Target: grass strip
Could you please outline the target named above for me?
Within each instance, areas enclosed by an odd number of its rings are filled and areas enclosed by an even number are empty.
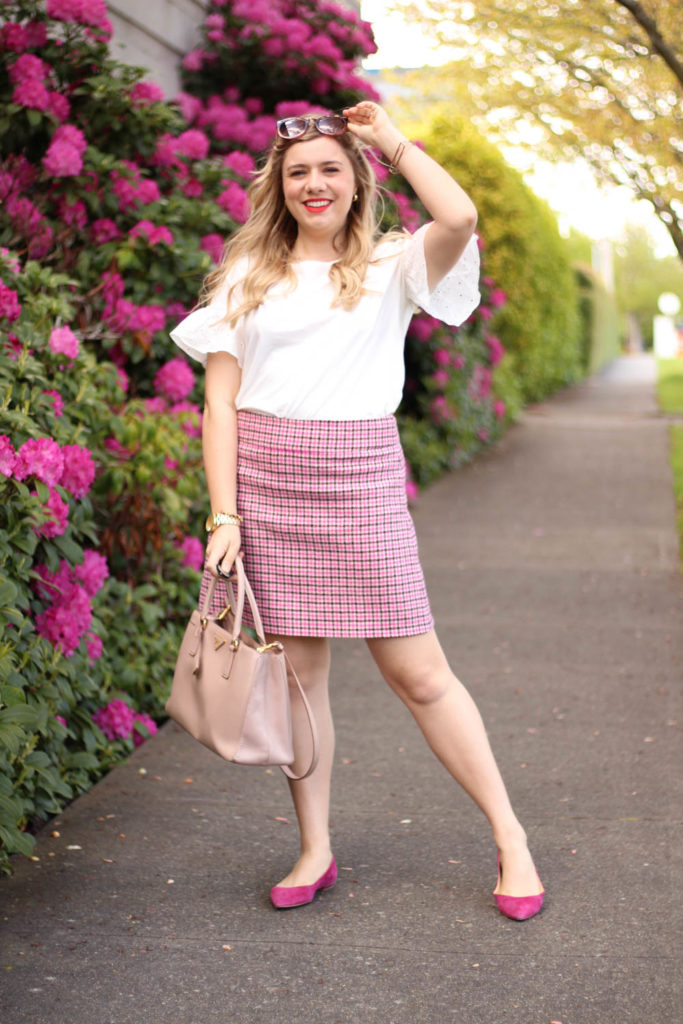
[[[658,399],[661,410],[669,414],[683,414],[683,359],[659,359],[657,363],[658,371]],[[681,562],[683,569],[683,425],[671,425],[670,430],[670,459],[674,481],[674,490]]]
[[[658,400],[662,412],[670,414],[683,414],[683,359],[657,359],[658,373]]]
[[[672,425],[670,429],[670,457],[674,480],[674,490],[679,541],[679,551],[681,558],[681,566],[683,570],[683,425]]]

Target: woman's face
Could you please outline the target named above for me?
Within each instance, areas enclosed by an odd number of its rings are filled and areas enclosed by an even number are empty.
[[[282,168],[282,183],[285,205],[298,224],[299,233],[320,239],[329,236],[331,241],[346,223],[356,186],[352,163],[342,146],[333,138],[321,136],[292,144],[285,153]]]

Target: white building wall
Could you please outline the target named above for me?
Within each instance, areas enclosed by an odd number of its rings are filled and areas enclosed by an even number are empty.
[[[109,18],[115,31],[110,43],[110,52],[114,58],[128,64],[140,66],[149,70],[146,78],[160,85],[168,99],[180,90],[179,64],[183,56],[199,44],[201,28],[205,15],[206,0],[113,0],[107,4]]]

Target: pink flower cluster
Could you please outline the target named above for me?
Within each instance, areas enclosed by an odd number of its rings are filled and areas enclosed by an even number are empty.
[[[163,102],[164,98],[163,90],[159,86],[154,83],[146,81],[135,83],[130,93],[131,99],[136,106],[144,106],[149,105],[155,102]]]
[[[55,177],[66,177],[79,175],[83,167],[83,155],[87,147],[87,142],[82,131],[73,125],[63,124],[55,132],[42,162],[47,173]]]
[[[207,47],[191,51],[183,60],[183,67],[189,71],[200,71],[205,64],[211,64],[221,50],[248,54],[250,62],[266,59],[269,75],[300,73],[308,82],[310,90],[320,96],[343,90],[352,90],[378,99],[377,94],[367,82],[354,73],[357,57],[376,52],[370,24],[362,21],[355,11],[329,0],[320,3],[307,0],[294,5],[286,0],[226,0],[214,5],[229,9],[229,18],[213,11],[206,18]]]
[[[109,218],[98,218],[91,223],[90,229],[93,242],[97,245],[103,245],[110,241],[114,241],[121,237],[121,233],[115,222]]]
[[[85,227],[88,221],[88,215],[84,201],[77,199],[70,203],[66,196],[60,196],[57,202],[57,217],[63,224],[80,230]]]
[[[9,22],[0,27],[0,49],[20,53],[26,50],[44,46],[47,40],[47,30],[44,22],[36,21],[30,21],[22,24]]]
[[[117,171],[112,171],[113,191],[119,203],[119,207],[122,212],[157,201],[161,198],[161,192],[156,182],[148,178],[144,178],[141,168],[134,162],[126,160],[121,162],[130,173],[130,176],[124,176]]]
[[[454,418],[456,412],[444,395],[437,395],[430,404],[430,411],[432,418],[437,425],[443,424]]]
[[[255,170],[255,162],[251,154],[239,150],[235,150],[224,157],[224,165],[235,172],[239,176],[243,178],[247,178],[251,176]]]
[[[36,532],[43,537],[61,536],[65,531],[68,519],[68,505],[54,488],[58,485],[62,487],[76,498],[83,498],[89,491],[95,476],[95,465],[90,450],[78,444],[59,446],[52,438],[27,439],[16,452],[6,434],[0,438],[0,473],[5,476],[12,476],[19,481],[31,476],[47,485],[51,489],[44,509],[49,517],[47,522],[36,527]]]
[[[53,233],[52,229],[39,210],[28,197],[21,194],[32,189],[38,176],[35,167],[22,155],[12,155],[0,164],[0,204],[8,217],[15,233],[23,240],[28,240],[28,257],[41,260],[50,250],[53,242]]]
[[[201,571],[203,565],[204,555],[204,548],[201,542],[197,538],[190,536],[185,536],[178,546],[183,554],[181,565],[189,567],[197,571]]]
[[[13,471],[15,479],[22,480],[31,475],[48,485],[55,485],[60,482],[64,469],[64,455],[59,445],[52,439],[43,437],[36,439],[31,438],[24,442],[17,451]]]
[[[49,337],[48,346],[53,353],[66,355],[70,360],[74,360],[78,355],[79,347],[79,343],[77,338],[73,332],[68,326],[53,328]]]
[[[200,248],[208,253],[214,263],[219,263],[222,257],[224,241],[221,235],[216,233],[212,233],[202,237],[200,243]]]
[[[141,237],[145,237],[151,246],[155,245],[162,242],[168,245],[173,245],[174,241],[173,236],[169,229],[165,226],[157,226],[148,220],[141,220],[129,232],[129,238]]]
[[[9,79],[15,85],[12,97],[12,102],[18,105],[43,112],[52,108],[56,97],[58,99],[57,106],[59,110],[59,102],[62,98],[59,93],[49,90],[46,84],[50,69],[48,65],[38,57],[32,54],[24,53],[13,62],[9,69]]]
[[[44,510],[48,517],[47,522],[36,525],[35,530],[37,535],[47,538],[52,538],[63,535],[67,529],[69,507],[56,490],[50,486],[48,499],[44,506]]]
[[[52,408],[54,414],[58,419],[63,415],[64,407],[64,402],[60,393],[55,390],[47,390],[42,393],[47,399]]]
[[[179,401],[188,397],[195,384],[193,371],[183,358],[175,358],[164,364],[157,373],[154,380],[154,385],[157,393],[166,397],[173,401]]]
[[[213,95],[208,100],[206,106],[202,106],[201,101],[197,100],[192,109],[193,119],[199,127],[206,129],[215,141],[221,144],[229,143],[245,147],[253,152],[262,152],[272,141],[275,131],[275,120],[273,116],[259,114],[248,100],[241,103],[239,93],[236,89],[230,89],[225,92],[224,97]]]
[[[436,318],[424,313],[421,313],[413,317],[409,328],[410,334],[422,343],[428,342],[436,329],[441,326],[441,322]]]
[[[126,739],[132,735],[136,748],[147,738],[134,728],[137,722],[151,735],[157,732],[157,724],[148,714],[136,712],[122,699],[116,698],[93,714],[93,721],[109,740]]]
[[[392,196],[397,206],[400,219],[402,226],[412,233],[417,230],[420,224],[420,214],[414,209],[410,200],[407,196],[399,192],[393,192]]]
[[[100,30],[101,36],[108,39],[113,34],[113,27],[107,16],[107,9],[105,0],[46,0],[46,12],[49,17],[66,22],[74,22]]]
[[[159,305],[137,305],[130,301],[123,298],[125,284],[121,275],[116,272],[109,272],[103,280],[103,293],[105,300],[103,312],[103,317],[111,327],[119,333],[129,332],[139,332],[149,337],[166,326],[166,315],[164,309]]]
[[[505,355],[505,349],[502,343],[498,337],[493,335],[486,335],[485,339],[487,343],[489,351],[489,358],[492,366],[494,367],[498,365]]]
[[[84,446],[78,444],[64,445],[61,450],[64,458],[64,467],[61,478],[60,483],[68,492],[78,499],[82,498],[88,493],[95,477],[95,465],[90,451]]]
[[[245,223],[249,215],[249,202],[247,194],[243,188],[235,181],[225,182],[226,187],[216,200],[219,206],[226,211],[235,222],[240,224]]]
[[[6,286],[0,280],[0,318],[6,318],[11,323],[19,317],[21,312],[21,306],[18,300],[18,293],[14,290]]]
[[[16,461],[16,453],[13,445],[10,439],[7,435],[3,434],[0,437],[0,475],[7,477],[11,477],[14,472],[14,468]]]
[[[94,550],[89,549],[84,552],[84,560],[81,565],[71,566],[66,560],[62,560],[57,571],[53,574],[43,564],[35,567],[40,580],[37,586],[39,595],[50,602],[46,610],[36,616],[36,631],[54,646],[61,649],[65,657],[72,657],[81,641],[90,628],[92,619],[91,599],[101,588],[109,573],[105,558]],[[86,639],[89,656],[93,659],[100,656],[102,649],[100,637],[90,633]]]

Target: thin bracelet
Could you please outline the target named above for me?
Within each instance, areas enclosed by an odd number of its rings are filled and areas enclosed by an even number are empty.
[[[391,172],[396,173],[398,170],[398,166],[402,158],[407,147],[413,144],[408,140],[402,140],[398,145],[393,157],[390,163],[389,168]]]

